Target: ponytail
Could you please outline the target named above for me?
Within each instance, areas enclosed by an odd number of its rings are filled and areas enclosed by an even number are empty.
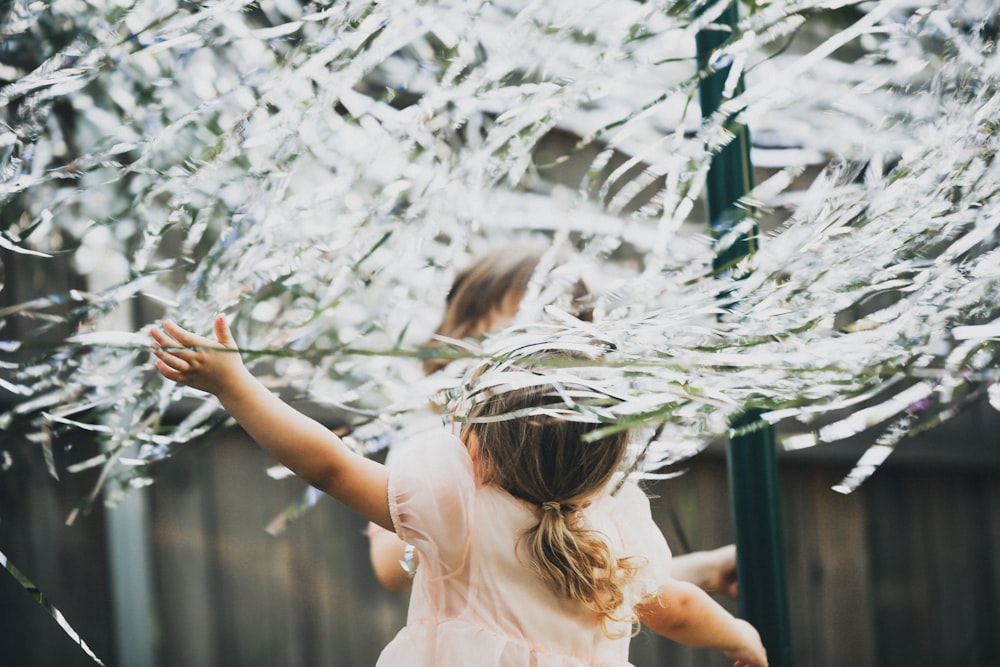
[[[624,586],[638,568],[634,558],[615,558],[601,533],[583,526],[582,517],[576,508],[549,501],[542,504],[540,522],[524,534],[530,566],[552,590],[566,598],[580,602],[597,613],[608,637],[617,638],[625,634],[609,632],[608,622],[629,622],[633,635],[638,628],[634,613],[627,609],[628,617],[622,618],[615,616],[625,601]]]
[[[556,595],[579,603],[596,612],[608,637],[622,637],[626,632],[611,633],[608,624],[628,622],[637,630],[636,617],[626,599],[626,586],[640,568],[639,558],[616,558],[606,536],[586,526],[582,505],[606,488],[621,464],[628,445],[628,432],[621,429],[594,439],[593,432],[603,427],[599,422],[571,419],[552,414],[562,403],[568,383],[560,382],[560,392],[545,383],[484,392],[470,408],[461,434],[467,445],[474,438],[474,464],[478,483],[496,486],[540,508],[539,522],[522,534],[528,565]]]

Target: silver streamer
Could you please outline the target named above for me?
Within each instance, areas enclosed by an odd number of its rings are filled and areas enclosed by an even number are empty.
[[[749,407],[794,427],[788,447],[813,446],[872,430],[873,451],[860,467],[872,467],[909,432],[941,419],[976,391],[996,400],[999,280],[996,146],[1000,100],[996,8],[985,2],[794,2],[754,4],[712,61],[745,78],[746,90],[728,101],[718,117],[700,121],[693,35],[716,17],[724,3],[597,1],[251,3],[65,2],[13,4],[4,24],[0,191],[4,214],[0,244],[27,270],[43,273],[61,257],[88,286],[32,296],[2,309],[3,388],[12,398],[0,426],[51,453],[52,435],[79,429],[107,443],[102,456],[75,463],[73,471],[101,467],[100,484],[136,485],[149,464],[225,422],[213,398],[168,384],[153,372],[144,331],[166,315],[204,332],[216,312],[227,313],[256,373],[275,389],[314,403],[362,431],[390,433],[438,389],[455,398],[462,379],[424,379],[417,363],[455,269],[483,251],[512,238],[534,238],[575,255],[559,267],[543,262],[517,322],[470,357],[600,343],[592,364],[563,370],[608,399],[597,408],[576,408],[578,417],[655,432],[638,472],[651,475],[729,432],[729,418]],[[754,164],[773,173],[741,202],[748,220],[768,230],[739,280],[713,273],[712,260],[733,238],[712,239],[691,224],[711,152],[731,140],[721,118],[735,112],[755,137]],[[558,303],[558,288],[580,278],[592,286],[595,322],[578,322]],[[581,166],[571,186],[554,186],[544,172],[573,162]],[[552,159],[548,141],[558,133],[571,139]],[[122,452],[138,442],[139,454],[123,463]]]

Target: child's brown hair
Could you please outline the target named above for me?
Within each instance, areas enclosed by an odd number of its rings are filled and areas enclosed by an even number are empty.
[[[448,345],[446,339],[459,340],[481,335],[493,330],[503,313],[515,313],[546,250],[542,247],[527,243],[517,243],[502,247],[479,258],[456,275],[447,297],[445,313],[431,340],[423,345],[424,350],[433,350]],[[576,281],[570,294],[578,318],[589,321],[593,312],[584,303],[589,292],[583,281]],[[450,361],[445,355],[424,359],[423,366],[425,374],[429,375],[447,366]]]
[[[566,406],[553,386],[544,384],[492,392],[471,407],[461,434],[474,454],[478,482],[497,486],[539,508],[539,522],[524,534],[530,565],[554,592],[566,598],[585,604],[598,614],[606,628],[609,621],[634,621],[631,611],[625,619],[616,616],[625,600],[624,587],[636,570],[632,559],[615,557],[604,536],[586,526],[580,511],[611,479],[621,468],[628,446],[629,434],[623,430],[590,441],[587,436],[604,424],[552,416],[551,411]],[[542,415],[537,408],[548,409]]]

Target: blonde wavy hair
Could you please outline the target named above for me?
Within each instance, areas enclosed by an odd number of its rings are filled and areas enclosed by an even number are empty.
[[[531,413],[534,408],[560,406],[562,401],[551,385],[538,385],[492,393],[471,407],[462,430],[463,440],[469,444],[469,433],[475,433],[476,474],[480,483],[494,485],[538,507],[539,521],[522,536],[528,553],[529,565],[555,594],[581,603],[597,613],[607,636],[620,637],[628,633],[609,631],[609,624],[627,622],[634,633],[638,628],[636,615],[628,608],[624,618],[619,616],[626,599],[625,587],[638,571],[637,559],[615,557],[605,535],[587,527],[581,511],[593,496],[607,485],[616,471],[620,469],[628,447],[629,433],[621,431],[596,440],[587,440],[585,436],[604,425]]]

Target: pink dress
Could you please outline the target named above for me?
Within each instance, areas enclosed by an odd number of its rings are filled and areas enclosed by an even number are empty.
[[[425,435],[402,449],[391,468],[388,493],[391,514],[398,536],[418,550],[419,565],[411,593],[407,624],[382,652],[376,667],[628,667],[629,626],[625,625],[623,638],[608,639],[595,615],[577,603],[559,598],[519,559],[518,537],[537,522],[536,508],[493,486],[476,486],[469,454],[459,439],[443,430]],[[670,552],[663,536],[651,518],[648,500],[637,486],[628,482],[616,495],[602,494],[584,510],[588,526],[604,533],[616,555],[642,557],[646,565],[627,594],[629,604],[635,604],[669,574]]]

